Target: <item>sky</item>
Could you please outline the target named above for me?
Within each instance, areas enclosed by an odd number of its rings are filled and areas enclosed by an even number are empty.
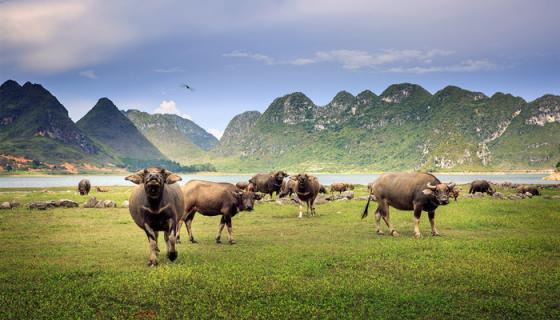
[[[367,88],[378,95],[392,83],[414,82],[434,93],[450,84],[491,95],[496,92],[510,93],[530,101],[545,94],[560,94],[560,1],[550,0],[408,0],[377,1],[371,0],[250,0],[194,1],[176,0],[142,1],[124,0],[120,1],[0,0],[0,83],[10,78],[22,83],[29,81],[42,84],[67,108],[72,119],[77,122],[101,97],[108,97],[121,109],[137,109],[153,113],[175,113],[190,119],[219,137],[233,116],[248,110],[264,111],[275,98],[296,91],[303,92],[318,105],[325,105],[342,89],[356,95]],[[181,84],[188,84],[193,90],[182,89]]]

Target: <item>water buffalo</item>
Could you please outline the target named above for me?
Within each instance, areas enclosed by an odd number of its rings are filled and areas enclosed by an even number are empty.
[[[241,211],[252,211],[254,206],[254,201],[260,199],[261,196],[251,191],[243,191],[239,189],[234,185],[229,183],[218,183],[199,180],[192,180],[182,187],[182,191],[185,199],[185,211],[177,227],[177,238],[179,242],[180,229],[184,220],[189,235],[189,239],[192,243],[196,243],[193,236],[191,226],[195,213],[198,212],[206,216],[222,215],[218,233],[216,237],[216,243],[221,243],[221,236],[224,226],[227,225],[229,243],[234,244],[232,228],[232,217]]]
[[[262,173],[254,176],[248,182],[254,186],[254,192],[260,192],[265,194],[269,194],[272,199],[272,193],[276,192],[278,194],[280,191],[282,183],[285,177],[289,177],[287,173],[283,171],[279,171],[266,174]]]
[[[349,183],[332,183],[330,189],[331,193],[338,192],[339,192],[340,195],[343,192],[354,189],[354,185]]]
[[[88,195],[90,191],[91,187],[90,181],[87,179],[81,179],[78,185],[78,190],[81,196],[82,195]]]
[[[109,192],[110,190],[110,189],[106,187],[102,187],[98,186],[96,188],[97,192]]]
[[[299,210],[299,218],[302,218],[302,206],[301,202],[306,202],[307,206],[307,214],[309,214],[311,208],[311,216],[315,216],[315,211],[314,202],[319,192],[320,188],[320,184],[317,178],[314,176],[303,173],[299,173],[295,178],[295,185],[294,191],[300,201]]]
[[[178,254],[175,247],[176,241],[176,237],[177,217],[184,212],[184,202],[183,195],[179,186],[176,182],[181,180],[180,176],[164,169],[158,168],[148,168],[129,175],[124,179],[137,184],[129,198],[129,211],[134,221],[140,228],[144,230],[148,238],[150,249],[150,253],[148,265],[153,266],[157,265],[157,259],[156,252],[159,251],[157,244],[158,235],[158,231],[163,231],[167,247],[167,256],[172,262],[177,258]]]
[[[450,192],[450,197],[453,197],[456,202],[458,197],[462,189],[458,186],[454,186]]]
[[[540,193],[538,189],[536,187],[532,186],[521,185],[516,188],[516,192],[519,193],[523,194],[527,192],[531,193],[533,196],[537,196],[541,194]]]
[[[326,188],[325,186],[321,184],[320,186],[319,193],[326,194],[328,193]]]
[[[454,183],[445,184],[440,182],[435,176],[427,173],[387,173],[380,176],[372,187],[372,194],[369,198],[362,215],[362,219],[367,217],[370,200],[373,198],[378,204],[376,211],[376,233],[382,235],[383,233],[380,228],[380,219],[382,217],[390,230],[391,235],[398,236],[398,232],[395,230],[390,222],[389,210],[389,206],[402,210],[414,211],[415,223],[414,231],[417,238],[421,236],[419,228],[419,224],[422,211],[427,211],[432,231],[432,235],[437,236],[439,234],[435,226],[435,210],[440,205],[447,205],[449,201],[448,195],[455,185]]]
[[[297,186],[297,180],[296,176],[292,176],[288,178],[290,179],[285,179],[282,184],[281,187],[280,191],[278,194],[279,197],[282,198],[286,196],[291,196],[292,194],[296,192]]]
[[[471,186],[469,190],[469,194],[473,194],[477,192],[486,193],[487,193],[491,196],[495,191],[491,186],[491,185],[488,181],[484,180],[476,180],[471,183]]]

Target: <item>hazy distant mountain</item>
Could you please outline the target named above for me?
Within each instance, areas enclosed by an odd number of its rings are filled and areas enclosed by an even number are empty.
[[[219,142],[216,138],[192,121],[173,114],[151,114],[135,110],[130,110],[123,112],[150,142],[162,152],[168,158],[184,164],[200,163],[202,159],[206,157],[206,151],[214,147]]]
[[[355,97],[346,91],[339,92],[330,103],[322,107],[316,105],[302,93],[297,92],[275,99],[262,115],[243,120],[241,115],[234,118],[224,133],[224,137],[235,136],[235,139],[222,139],[216,151],[220,154],[236,155],[224,164],[224,169],[261,170],[278,167],[296,170],[338,171],[361,170],[490,170],[513,169],[541,169],[552,168],[560,158],[560,97],[548,95],[529,103],[520,98],[507,94],[497,93],[490,97],[453,86],[448,86],[433,95],[418,85],[405,83],[389,86],[379,97],[370,91],[364,91]],[[240,128],[246,128],[240,135]]]
[[[97,142],[105,146],[110,150],[112,154],[122,159],[126,158],[147,160],[148,159],[167,159],[135,126],[108,98],[101,98],[89,112],[76,123],[81,130]]]
[[[68,112],[52,94],[40,85],[28,82],[21,86],[16,81],[8,80],[0,88],[0,154],[23,156],[30,159],[53,163],[72,162],[88,162],[101,163],[114,162],[111,156],[104,152],[103,148],[88,137],[76,126],[68,116]]]
[[[225,130],[223,135],[220,140],[218,150],[225,156],[237,154],[239,150],[232,149],[230,148],[249,143],[243,139],[250,139],[249,133],[256,123],[256,121],[261,115],[261,113],[257,111],[247,111],[234,117],[229,123]]]

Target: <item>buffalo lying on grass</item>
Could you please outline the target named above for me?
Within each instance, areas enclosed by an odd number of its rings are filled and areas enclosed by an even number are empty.
[[[198,212],[206,216],[213,216],[222,215],[219,230],[215,239],[217,243],[221,243],[221,236],[224,226],[227,225],[228,237],[229,244],[234,244],[232,225],[232,217],[241,211],[252,211],[254,206],[254,201],[260,199],[261,196],[251,191],[243,191],[239,189],[234,185],[229,183],[219,183],[197,180],[192,180],[182,187],[182,191],[185,201],[185,211],[177,226],[177,239],[180,240],[180,229],[183,221],[184,221],[189,235],[189,239],[192,243],[196,243],[192,233],[191,225],[195,214]]]
[[[537,196],[541,194],[537,188],[538,187],[522,185],[516,188],[516,192],[520,194],[526,194],[527,192],[532,194],[532,196]]]
[[[380,228],[380,219],[383,218],[393,236],[399,235],[390,222],[389,211],[389,205],[400,210],[414,210],[415,226],[414,231],[417,238],[422,236],[419,229],[419,224],[422,211],[427,211],[431,227],[433,236],[438,236],[439,234],[435,226],[435,210],[440,205],[447,205],[449,201],[448,195],[455,185],[454,183],[445,184],[440,182],[435,176],[427,173],[388,173],[380,176],[372,186],[372,192],[374,200],[379,204],[376,210],[376,233],[382,235],[383,233]],[[372,196],[370,196],[363,212],[362,219],[367,217],[369,204]]]
[[[184,200],[179,185],[175,183],[180,181],[181,177],[169,171],[159,168],[148,168],[137,172],[124,178],[127,180],[137,184],[130,196],[129,201],[129,211],[134,221],[140,228],[144,230],[148,238],[150,249],[150,253],[148,265],[153,266],[157,265],[157,259],[156,252],[159,251],[157,244],[158,235],[158,231],[163,231],[167,247],[167,256],[172,262],[177,258],[178,254],[175,247],[176,241],[176,237],[177,217],[184,212]]]

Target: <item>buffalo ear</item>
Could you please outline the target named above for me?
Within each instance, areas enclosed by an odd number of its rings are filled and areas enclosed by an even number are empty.
[[[173,184],[177,182],[182,180],[182,178],[178,175],[170,171],[165,170],[164,169],[162,173],[163,173],[166,185],[167,184]]]
[[[433,191],[430,189],[426,189],[422,190],[422,193],[425,195],[429,195],[433,194]]]
[[[142,184],[144,179],[145,171],[146,170],[139,170],[139,171],[126,177],[124,179],[132,182],[136,184]]]
[[[243,193],[242,191],[238,190],[234,191],[230,191],[233,196],[237,199],[240,199]]]

